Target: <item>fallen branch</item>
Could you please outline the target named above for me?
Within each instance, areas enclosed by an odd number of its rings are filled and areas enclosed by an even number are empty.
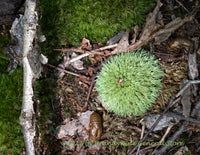
[[[33,47],[33,42],[36,36],[36,27],[38,19],[36,9],[36,1],[31,0],[27,0],[25,5],[24,24],[24,34],[23,39],[24,43],[23,48],[23,98],[21,113],[19,120],[23,130],[24,140],[25,141],[26,153],[28,155],[34,155],[35,153],[34,141],[35,133],[35,119],[34,114],[35,114],[33,106],[33,85],[32,87],[33,82],[36,77],[33,64],[30,63],[30,58],[31,54],[37,54],[37,53],[36,49],[34,52]]]

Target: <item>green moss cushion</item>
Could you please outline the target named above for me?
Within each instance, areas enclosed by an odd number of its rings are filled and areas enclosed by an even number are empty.
[[[113,57],[105,64],[100,72],[96,81],[96,85],[95,87],[97,91],[98,91],[102,101],[107,106],[109,111],[113,111],[116,115],[126,116],[132,114],[137,116],[142,114],[148,110],[156,100],[158,95],[158,91],[160,90],[161,86],[161,80],[162,72],[158,64],[158,60],[155,59],[155,56],[141,49],[126,53],[122,53],[117,55]]]
[[[146,13],[155,5],[156,0],[94,0],[51,0],[51,2],[48,0],[40,0],[40,4],[42,12],[42,25],[47,25],[42,28],[45,30],[49,27],[48,34],[52,35],[52,37],[58,37],[60,45],[79,45],[83,37],[85,37],[91,41],[98,41],[100,44],[105,42],[114,35],[122,30],[127,28],[131,29],[132,26],[141,24],[145,21]],[[56,29],[56,36],[52,34],[55,34],[51,31],[55,31]]]

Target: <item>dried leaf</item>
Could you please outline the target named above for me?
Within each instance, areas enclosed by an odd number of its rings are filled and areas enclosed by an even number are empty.
[[[188,63],[189,69],[189,75],[190,79],[195,80],[197,77],[198,79],[199,74],[198,69],[196,55],[195,51],[194,53],[189,53]]]
[[[68,117],[63,123],[66,123],[63,125],[61,125],[56,128],[56,134],[55,134],[57,138],[57,139],[61,139],[68,136],[74,137],[72,136],[77,136],[77,133],[80,137],[81,136],[86,140],[88,140],[89,136],[87,132],[88,129],[89,131],[90,115],[94,112],[92,111],[87,111],[82,113],[81,113],[78,119],[74,119],[71,121],[70,122]]]
[[[83,64],[83,62],[79,60],[75,60],[77,61],[71,63],[71,64],[75,69],[79,70],[83,70],[84,69]],[[77,54],[73,52],[71,58],[72,56],[72,59],[78,56],[77,55]]]
[[[91,50],[92,48],[92,47],[89,40],[85,38],[83,38],[81,45],[81,49]]]
[[[123,36],[124,35],[126,31],[120,31],[119,33],[107,41],[107,44],[110,45],[117,43]]]
[[[120,41],[118,45],[114,50],[115,51],[110,52],[114,54],[116,53],[127,52],[125,50],[125,48],[126,50],[129,45],[129,31],[127,30],[125,34],[124,32],[124,34]]]
[[[183,146],[180,148],[179,149],[174,155],[181,155],[190,154],[189,150],[187,146]]]
[[[183,114],[185,117],[189,117],[190,116],[191,108],[191,104],[190,97],[191,93],[190,95],[190,88],[192,87],[189,87],[183,92],[181,101],[183,108]],[[184,87],[185,84],[181,84],[181,88]]]
[[[166,113],[161,120],[160,120],[158,124],[154,129],[153,131],[156,131],[161,130],[166,127],[168,127],[171,122],[172,124],[172,120],[175,124],[179,122],[179,121],[176,117],[170,116],[169,117]],[[144,120],[146,121],[146,126],[149,130],[152,126],[160,116],[160,114],[152,114],[150,115],[149,115],[145,117],[144,116]]]

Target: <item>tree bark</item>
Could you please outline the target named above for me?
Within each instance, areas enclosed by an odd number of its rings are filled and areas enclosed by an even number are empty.
[[[26,150],[27,155],[34,155],[35,153],[34,143],[35,131],[35,119],[34,114],[35,114],[33,106],[33,94],[34,96],[33,89],[33,80],[36,78],[30,63],[28,56],[33,50],[33,42],[36,36],[36,27],[38,19],[37,13],[36,10],[36,0],[26,0],[24,18],[24,34],[23,41],[24,39],[23,52],[23,100],[20,118],[20,123],[22,127],[23,131],[24,138]]]

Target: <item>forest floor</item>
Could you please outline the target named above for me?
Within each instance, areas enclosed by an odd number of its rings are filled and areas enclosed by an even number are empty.
[[[37,143],[38,151],[42,154],[106,154],[126,154],[130,153],[137,154],[157,154],[161,153],[168,154],[198,154],[200,151],[200,125],[198,121],[200,118],[199,107],[200,107],[198,78],[199,79],[198,67],[200,63],[200,42],[199,38],[200,34],[200,12],[193,12],[194,8],[199,8],[197,1],[180,1],[176,0],[172,3],[164,2],[157,15],[157,21],[167,33],[166,25],[178,16],[183,18],[187,15],[195,14],[194,19],[181,25],[174,31],[170,31],[170,37],[163,33],[163,38],[168,38],[160,43],[155,40],[147,38],[147,43],[141,47],[155,54],[164,73],[162,82],[162,86],[155,104],[142,116],[133,116],[121,117],[107,111],[100,101],[98,93],[94,88],[96,75],[100,72],[102,62],[106,62],[110,57],[116,46],[113,44],[111,48],[91,42],[85,38],[79,47],[51,49],[57,52],[62,61],[57,62],[55,66],[48,64],[44,66],[42,76],[36,85],[36,105],[38,128],[38,139]],[[102,132],[99,142],[91,143],[89,129],[80,123],[82,114],[89,118],[83,118],[90,121],[90,116],[87,111],[97,112],[101,118]],[[125,36],[131,44],[133,38],[136,42],[141,39],[141,35],[145,28],[145,24],[137,30],[133,30],[129,32],[130,37]],[[66,66],[68,60],[73,57],[74,52],[84,55],[84,51],[92,51],[94,54],[89,54],[83,58]],[[147,126],[145,123],[151,126],[156,123],[160,129],[156,130]],[[106,48],[100,51],[104,54],[99,54],[99,48]],[[165,118],[160,120],[156,121],[159,116]],[[74,132],[65,131],[65,127]],[[76,129],[69,129],[70,125]],[[187,80],[193,81],[192,85]],[[166,143],[171,139],[171,144]],[[162,142],[162,145],[154,145]],[[188,82],[190,86],[186,88]],[[146,122],[142,121],[146,117]],[[118,45],[124,48],[124,45]],[[151,29],[151,25],[147,28]],[[114,52],[120,53],[120,51]]]
[[[197,111],[199,104],[199,85],[192,86],[179,96],[176,94],[185,86],[183,81],[190,80],[197,80],[199,76],[197,67],[199,63],[200,51],[195,46],[199,44],[199,11],[193,20],[182,25],[165,40],[159,44],[156,44],[156,41],[150,43],[150,51],[155,54],[164,73],[162,84],[162,88],[159,92],[159,96],[153,107],[143,116],[134,117],[136,116],[121,117],[107,111],[102,105],[97,92],[93,87],[95,83],[94,80],[100,69],[99,64],[109,59],[108,53],[112,52],[113,48],[103,50],[104,54],[94,56],[90,55],[82,59],[77,61],[77,67],[73,64],[63,68],[62,67],[69,59],[73,52],[83,53],[84,49],[91,51],[101,48],[97,43],[93,44],[88,40],[83,40],[79,47],[57,49],[56,51],[60,51],[63,57],[63,60],[58,67],[48,66],[48,70],[57,71],[57,85],[56,90],[59,104],[53,105],[59,115],[57,121],[61,123],[53,133],[59,140],[52,144],[50,148],[58,148],[51,150],[60,152],[62,154],[71,154],[75,153],[88,154],[106,154],[126,154],[130,152],[139,152],[143,154],[156,154],[160,153],[173,154],[175,153],[180,154],[197,154],[200,150],[199,137],[200,139],[199,128],[199,124],[194,121],[189,121],[184,117],[199,119],[199,113],[193,114]],[[63,128],[67,128],[74,120],[79,121],[79,116],[87,111],[93,111],[99,113],[102,119],[102,134],[98,143],[92,143],[88,140],[88,136],[80,133],[77,128],[76,133],[66,136],[68,132],[64,133],[59,132],[65,132]],[[184,17],[183,14],[190,14],[192,9],[196,7],[195,2],[182,2],[177,1],[172,4],[165,2],[160,10],[161,17],[159,22],[165,25],[170,22],[173,17],[177,16]],[[154,117],[156,113],[158,117],[162,114],[165,120],[162,119],[158,125],[160,129],[155,131],[151,128],[151,133],[141,141],[141,135],[144,136],[149,129],[147,128],[143,129],[144,125],[142,120],[145,116],[150,118],[150,122],[145,122],[151,124],[155,123]],[[169,110],[167,107],[171,100],[176,95],[176,102]],[[140,142],[152,142],[150,143],[140,143],[139,149],[131,150]],[[169,117],[169,113],[175,111],[179,113],[180,117],[173,113]],[[167,143],[171,138],[172,142],[168,145]],[[134,31],[129,33],[134,37]],[[162,113],[166,108],[168,113]],[[160,142],[163,145],[153,145]],[[148,50],[149,46],[142,46]],[[56,142],[59,146],[54,147]],[[66,70],[71,72],[68,75]],[[80,125],[75,124],[74,128]],[[139,33],[143,30],[141,29]]]

